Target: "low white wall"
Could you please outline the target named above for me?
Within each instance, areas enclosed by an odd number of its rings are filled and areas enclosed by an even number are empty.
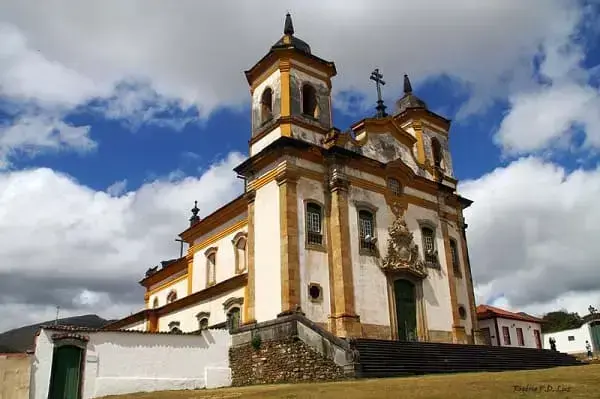
[[[161,390],[171,390],[211,388],[231,385],[228,353],[231,342],[231,338],[227,330],[208,330],[199,335],[159,334],[113,331],[99,332],[81,332],[77,333],[89,337],[84,362],[83,399],[137,392],[149,392]],[[53,350],[52,335],[62,332],[42,329],[37,339],[32,368],[31,399],[46,399],[49,389]]]
[[[547,333],[543,335],[543,345],[544,349],[551,349],[549,341],[550,337],[553,337],[556,341],[556,347],[557,351],[573,354],[582,353],[586,352],[585,343],[587,339],[591,343],[591,338],[588,324],[584,324],[580,328],[551,333]],[[572,340],[568,339],[572,336]]]

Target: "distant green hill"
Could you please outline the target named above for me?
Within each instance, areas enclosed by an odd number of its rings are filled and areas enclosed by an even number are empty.
[[[41,326],[54,324],[56,320],[52,320],[36,324],[25,326],[4,332],[0,336],[0,353],[7,353],[24,352],[33,348],[35,336]],[[59,319],[57,324],[81,327],[96,328],[100,328],[113,321],[104,319],[94,314],[85,315]]]

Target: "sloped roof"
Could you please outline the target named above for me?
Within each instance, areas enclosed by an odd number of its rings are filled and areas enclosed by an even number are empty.
[[[527,314],[522,312],[518,313],[511,312],[506,310],[488,305],[480,305],[476,308],[478,319],[481,320],[493,318],[503,318],[522,321],[540,323],[545,323],[545,321],[541,319]]]

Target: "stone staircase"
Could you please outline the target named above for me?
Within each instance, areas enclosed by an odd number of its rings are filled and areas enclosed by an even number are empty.
[[[352,344],[353,348],[358,352],[360,362],[356,366],[356,378],[374,378],[421,374],[490,371],[499,371],[537,369],[585,364],[573,356],[559,352],[526,348],[520,348],[422,342],[408,342],[368,339],[355,339]]]

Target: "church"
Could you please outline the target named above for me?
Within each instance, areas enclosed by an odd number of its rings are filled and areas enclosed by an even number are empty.
[[[332,118],[332,84],[337,72],[335,64],[312,53],[310,46],[295,35],[291,15],[286,15],[283,35],[256,64],[244,73],[250,87],[252,120],[248,158],[233,170],[244,182],[244,193],[202,219],[196,205],[181,240],[189,245],[186,255],[148,270],[140,283],[145,289],[145,309],[106,327],[153,332],[191,332],[209,328],[230,328],[264,322],[296,311],[338,337],[461,343],[480,343],[463,212],[472,202],[458,194],[448,145],[450,121],[428,109],[427,104],[414,94],[408,76],[404,76],[404,91],[389,114],[381,98],[382,74],[376,69],[371,76],[377,86],[379,97],[374,114],[352,124],[346,132],[335,128]]]

